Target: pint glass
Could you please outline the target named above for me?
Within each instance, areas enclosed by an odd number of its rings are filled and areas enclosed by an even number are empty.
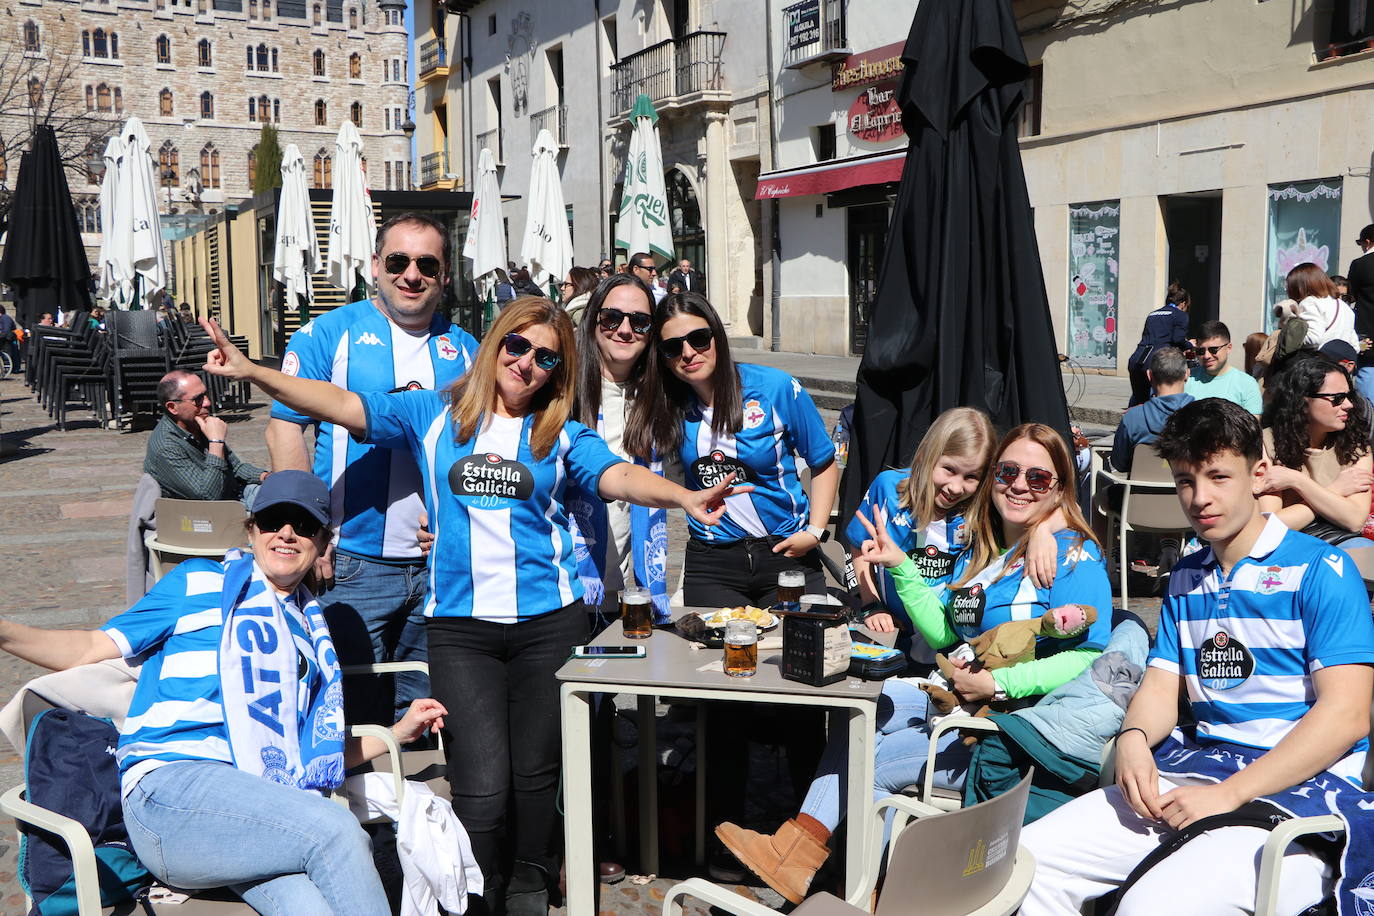
[[[642,639],[650,637],[652,633],[652,606],[649,592],[646,588],[632,586],[624,588],[621,594],[621,617],[624,634],[629,639]]]
[[[729,620],[726,625],[724,639],[724,671],[727,675],[735,677],[750,677],[756,673],[758,655],[757,626],[752,620]]]

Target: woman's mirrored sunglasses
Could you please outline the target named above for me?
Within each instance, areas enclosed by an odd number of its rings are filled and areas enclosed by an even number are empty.
[[[534,349],[534,364],[544,371],[553,371],[562,361],[561,355],[550,349],[542,347],[536,348],[531,341],[519,334],[511,333],[503,337],[503,346],[507,354],[516,359],[520,358]]]
[[[1326,393],[1319,392],[1309,396],[1326,400],[1334,407],[1339,407],[1351,399],[1352,396],[1350,391]]]
[[[998,484],[1009,487],[1014,484],[1019,477],[1024,474],[1028,489],[1036,493],[1043,493],[1049,490],[1055,483],[1057,479],[1054,473],[1048,469],[1037,467],[1030,467],[1024,468],[1015,462],[999,462],[995,468],[994,477]]]
[[[608,332],[617,330],[625,319],[629,319],[631,331],[639,336],[648,333],[653,323],[652,315],[648,313],[632,312],[625,312],[618,309],[602,307],[599,311],[597,319],[601,329]]]
[[[412,262],[412,258],[408,255],[403,253],[393,253],[386,256],[383,263],[388,274],[399,275],[404,273]],[[420,256],[413,259],[416,266],[419,271],[424,277],[433,279],[438,276],[441,266],[440,260],[432,256]]]
[[[324,527],[316,518],[303,510],[285,505],[270,506],[254,516],[254,524],[261,532],[276,533],[289,524],[296,536],[309,539],[316,536]]]
[[[694,351],[700,353],[710,350],[713,342],[713,335],[710,327],[703,327],[694,330],[685,335],[661,340],[658,345],[663,356],[668,359],[675,359],[681,356],[684,342],[690,345]]]

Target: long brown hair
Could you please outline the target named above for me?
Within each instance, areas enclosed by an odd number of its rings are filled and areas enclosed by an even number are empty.
[[[1049,426],[1037,423],[1025,423],[1014,428],[1004,436],[994,452],[993,463],[997,462],[1013,443],[1026,439],[1041,445],[1048,453],[1057,479],[1054,488],[1057,499],[1046,506],[1008,556],[1003,574],[1024,556],[1030,533],[1057,508],[1061,511],[1066,521],[1066,527],[1079,534],[1079,543],[1090,541],[1101,546],[1081,512],[1075,494],[1076,468],[1068,447],[1058,432]],[[970,558],[958,586],[962,586],[996,560],[1007,547],[1003,542],[1003,520],[993,501],[995,476],[991,469],[981,480],[965,518],[970,540]]]
[[[912,529],[923,529],[935,519],[935,490],[931,478],[941,456],[977,457],[983,470],[980,481],[987,476],[987,469],[995,436],[994,428],[986,412],[970,407],[958,407],[947,410],[938,416],[929,428],[915,451],[906,483],[899,490],[899,507],[910,510],[914,518]]]
[[[1286,276],[1286,288],[1288,297],[1298,302],[1309,296],[1319,298],[1328,297],[1335,298],[1338,293],[1336,286],[1319,266],[1310,262],[1305,262],[1294,267]]]
[[[571,415],[577,364],[576,348],[572,322],[563,308],[542,297],[527,296],[515,299],[502,310],[484,338],[471,369],[447,388],[445,393],[451,404],[456,439],[461,442],[472,440],[497,404],[496,371],[505,336],[538,325],[548,326],[555,332],[562,361],[552,372],[530,402],[529,412],[536,415],[530,434],[530,449],[536,458],[543,459],[550,452]]]

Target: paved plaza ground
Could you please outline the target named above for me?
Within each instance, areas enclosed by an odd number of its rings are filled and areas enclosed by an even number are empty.
[[[25,623],[53,627],[93,627],[125,609],[124,548],[132,494],[139,477],[150,423],[138,432],[105,431],[79,410],[66,431],[58,431],[18,378],[0,381],[0,551],[5,559],[0,594],[0,614]],[[738,354],[743,359],[776,365],[803,379],[821,404],[829,426],[838,403],[851,398],[856,359],[749,351]],[[1094,435],[1104,432],[1125,403],[1128,387],[1124,379],[1069,374],[1065,380],[1071,403]],[[673,875],[641,884],[628,880],[610,889],[601,900],[603,914],[660,913],[665,889],[688,873],[680,868]],[[265,466],[268,462],[263,433],[268,415],[264,402],[230,419],[229,444],[243,459]],[[15,877],[16,847],[9,824],[0,831],[0,914],[23,913],[23,896]],[[39,670],[0,652],[0,703]],[[22,781],[20,760],[7,745],[0,748],[0,790]],[[684,542],[684,527],[679,520],[671,529],[670,550],[673,582]],[[766,889],[739,888],[741,892],[776,908],[782,900]],[[1131,602],[1147,612],[1152,602]]]

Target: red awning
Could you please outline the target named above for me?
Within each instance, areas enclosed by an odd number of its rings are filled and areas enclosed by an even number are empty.
[[[764,173],[758,178],[755,199],[763,199],[823,194],[861,186],[900,181],[906,154],[904,150],[885,152],[863,157]]]

